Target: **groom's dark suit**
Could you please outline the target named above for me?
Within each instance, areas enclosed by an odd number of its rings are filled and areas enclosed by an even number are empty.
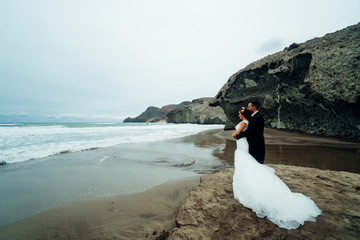
[[[255,113],[251,120],[250,119],[249,125],[247,130],[242,132],[236,136],[236,140],[246,136],[249,146],[249,152],[258,162],[262,164],[264,163],[265,151],[265,143],[263,134],[264,130],[264,120],[262,116],[258,111],[257,113]]]

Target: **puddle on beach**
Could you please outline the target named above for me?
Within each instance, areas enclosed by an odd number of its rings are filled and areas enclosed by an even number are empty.
[[[297,145],[281,144],[267,144],[266,149],[265,164],[280,164],[316,168],[325,170],[344,171],[360,174],[360,148],[353,147],[335,147],[331,145],[322,144],[325,146],[302,146],[302,144]],[[215,134],[211,135],[205,134],[198,134],[196,138],[192,137],[185,138],[185,141],[192,141],[196,146],[205,148],[208,147],[214,148],[212,154],[228,164],[233,164],[234,152],[236,148],[236,142]],[[310,137],[305,135],[306,139]]]
[[[300,166],[307,167],[317,168],[327,170],[344,171],[356,173],[360,174],[360,149],[349,148],[319,147],[315,146],[313,147],[303,146],[281,145],[266,145],[266,162],[268,163]]]

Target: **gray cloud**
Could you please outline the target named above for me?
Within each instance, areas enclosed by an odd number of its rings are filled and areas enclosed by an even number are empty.
[[[285,0],[267,1],[234,0],[216,1],[201,0],[197,1],[139,0],[135,1],[115,0],[102,1],[80,0],[49,1],[45,0],[25,1],[16,0],[12,1],[0,1],[0,82],[0,115],[15,112],[38,115],[125,116],[135,116],[151,105],[160,106],[206,96],[215,96],[217,92],[232,74],[265,54],[269,54],[286,46],[286,41],[299,42],[337,30],[360,21],[358,11],[360,4],[359,0],[351,0],[344,2],[340,0],[329,1],[321,0],[317,1],[305,0],[295,10],[292,1]],[[306,17],[293,17],[299,12],[307,12]]]
[[[259,48],[256,49],[257,53],[261,55],[265,55],[274,53],[275,52],[283,50],[284,48],[287,44],[285,40],[280,38],[273,38],[261,44]]]

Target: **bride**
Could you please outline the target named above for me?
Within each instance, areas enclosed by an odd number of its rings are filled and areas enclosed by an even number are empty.
[[[255,212],[257,216],[262,218],[266,217],[271,221],[281,228],[292,229],[296,229],[306,221],[316,221],[316,217],[321,214],[321,210],[316,205],[310,198],[300,193],[293,193],[282,180],[275,175],[275,170],[263,164],[259,164],[248,152],[248,143],[246,138],[237,139],[237,148],[235,152],[235,159],[234,163],[235,169],[233,177],[233,188],[234,198],[246,207],[250,208]],[[233,138],[242,131],[246,131],[251,117],[251,113],[247,108],[239,112],[239,116],[242,121],[235,127],[237,131],[233,134]]]

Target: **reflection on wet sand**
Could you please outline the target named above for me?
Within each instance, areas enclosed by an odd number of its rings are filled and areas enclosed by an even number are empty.
[[[266,155],[265,159],[266,163],[279,164],[299,166],[333,170],[340,171],[344,171],[356,173],[360,173],[360,153],[359,149],[349,148],[340,148],[320,146],[316,146],[312,147],[306,146],[280,145],[266,145]]]
[[[330,170],[351,172],[360,174],[360,144],[352,142],[345,142],[332,138],[312,136],[298,133],[290,133],[266,128],[265,133],[266,149],[265,164],[279,164],[299,166]],[[231,137],[232,131],[221,131],[216,134],[208,134],[204,133],[196,135],[196,137],[186,137],[185,141],[194,143],[197,147],[212,148],[213,150],[212,154],[222,160],[227,164],[232,165],[234,160],[233,158],[236,147],[236,142]]]

